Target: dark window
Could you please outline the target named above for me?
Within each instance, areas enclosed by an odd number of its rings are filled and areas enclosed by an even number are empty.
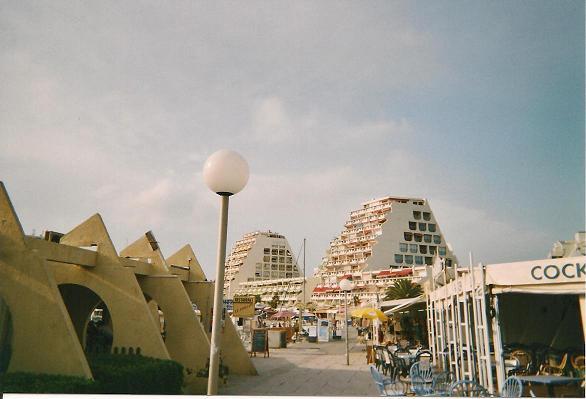
[[[412,241],[413,237],[413,234],[408,232],[404,232],[404,239],[407,241]]]
[[[430,221],[430,213],[428,212],[423,212],[423,219],[426,221]]]
[[[395,254],[395,263],[401,264],[402,262],[403,264],[403,255],[399,254]]]
[[[433,242],[436,244],[441,244],[441,236],[437,235],[434,235],[433,238]]]
[[[426,223],[419,223],[419,230],[422,231],[426,231]]]
[[[415,222],[409,222],[409,229],[412,230],[416,230],[417,223]]]
[[[404,257],[406,265],[407,264],[413,264],[413,256],[411,255],[405,255]]]
[[[266,254],[270,254],[270,249],[268,248],[264,248],[264,253]]]
[[[427,254],[427,245],[420,245],[419,248],[421,254]]]
[[[414,234],[414,238],[416,242],[422,242],[422,235],[420,234]]]
[[[448,258],[447,258],[445,262],[446,267],[451,267],[452,265],[452,260]]]
[[[413,211],[413,216],[416,220],[420,220],[421,218],[421,212],[419,211]]]
[[[415,264],[420,265],[424,264],[423,263],[423,257],[421,256],[415,256]]]
[[[424,234],[424,242],[429,243],[431,243],[432,239],[431,235],[429,234]]]
[[[417,253],[418,245],[416,244],[410,244],[410,252],[413,253]]]
[[[425,263],[428,265],[432,265],[433,261],[433,258],[431,257],[425,257]]]
[[[439,247],[439,255],[441,256],[445,256],[446,254],[446,247]]]
[[[433,255],[436,253],[436,248],[438,247],[434,246],[429,246],[429,253]]]
[[[431,232],[435,232],[436,230],[436,225],[434,224],[429,223],[428,226],[428,230]]]

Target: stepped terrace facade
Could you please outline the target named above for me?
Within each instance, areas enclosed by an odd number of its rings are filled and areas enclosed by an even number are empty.
[[[278,280],[299,278],[300,274],[297,264],[285,236],[269,231],[257,231],[246,234],[235,243],[231,253],[225,262],[224,296],[231,299],[235,295],[243,294],[244,292],[237,291],[242,283],[260,282],[266,280]]]
[[[352,278],[355,284],[354,296],[364,303],[375,303],[382,300],[386,289],[400,278],[414,278],[413,271],[434,263],[436,257],[440,257],[448,268],[456,264],[457,260],[446,242],[427,200],[418,198],[392,197],[388,196],[363,203],[359,209],[351,211],[342,231],[331,243],[316,274],[321,281],[313,290],[310,300],[320,305],[339,305],[345,296],[338,286],[339,281],[345,278]]]

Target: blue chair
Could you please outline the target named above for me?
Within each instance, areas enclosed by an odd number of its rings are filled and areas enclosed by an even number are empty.
[[[475,381],[467,380],[461,380],[457,381],[450,386],[450,396],[455,397],[489,397],[490,395],[486,389]]]
[[[415,362],[411,367],[409,373],[411,381],[412,391],[418,396],[431,395],[433,392],[432,386],[433,380],[432,364],[427,361],[423,362]]]
[[[385,378],[377,371],[376,366],[369,366],[372,377],[378,390],[379,390],[380,396],[405,396],[405,390],[403,384],[397,379]]]
[[[522,396],[523,388],[522,382],[516,376],[511,376],[506,379],[501,390],[501,397],[518,398]]]
[[[443,371],[433,376],[432,385],[432,396],[450,396],[450,389],[451,385],[455,382],[455,377],[453,373],[448,371]]]

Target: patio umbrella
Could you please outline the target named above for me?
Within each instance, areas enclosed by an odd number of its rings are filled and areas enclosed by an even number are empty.
[[[371,308],[362,308],[356,309],[351,312],[352,317],[366,318],[367,319],[373,320],[377,319],[381,321],[385,321],[389,318],[379,309],[370,307]]]
[[[282,310],[277,312],[270,317],[272,319],[286,319],[295,316],[295,313],[291,311],[286,310]]]

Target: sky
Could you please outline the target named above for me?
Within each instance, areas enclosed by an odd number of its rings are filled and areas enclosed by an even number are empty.
[[[248,160],[251,175],[247,187],[231,199],[227,251],[246,232],[269,229],[285,235],[296,254],[306,237],[306,273],[318,266],[331,240],[341,232],[351,210],[359,208],[362,202],[388,195],[427,198],[445,236],[463,265],[471,251],[478,262],[495,263],[544,258],[556,240],[572,239],[576,231],[585,230],[584,51],[584,1],[576,1],[256,1],[5,1],[0,2],[0,174],[27,235],[48,230],[67,232],[98,211],[102,216],[118,252],[151,229],[167,257],[189,242],[209,279],[215,278],[219,198],[204,185],[201,171],[206,158],[219,148],[235,149]]]

